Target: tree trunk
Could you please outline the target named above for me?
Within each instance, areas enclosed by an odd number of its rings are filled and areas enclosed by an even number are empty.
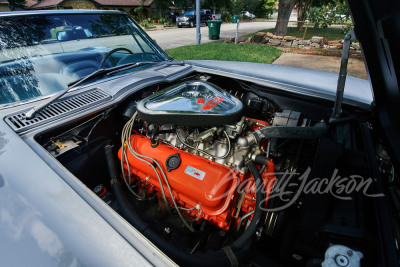
[[[297,22],[298,20],[297,26],[297,30],[299,31],[303,31],[303,25],[304,23],[300,21],[303,21],[305,16],[304,15],[304,0],[298,0],[297,5]]]
[[[307,13],[309,10],[311,6],[311,0],[298,0],[297,6],[298,8],[298,19],[297,17],[298,23],[298,31],[303,31],[304,22],[307,18]]]
[[[285,36],[287,32],[288,21],[290,17],[293,8],[296,2],[296,0],[281,0],[279,1],[278,10],[278,21],[276,24],[274,34],[280,36]]]

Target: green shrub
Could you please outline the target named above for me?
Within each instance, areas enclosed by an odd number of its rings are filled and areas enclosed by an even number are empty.
[[[225,22],[232,22],[232,16],[228,13],[224,13],[226,14],[222,14],[221,17],[222,21]]]

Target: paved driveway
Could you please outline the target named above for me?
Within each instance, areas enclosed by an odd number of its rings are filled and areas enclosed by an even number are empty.
[[[333,56],[310,55],[296,54],[288,53],[284,53],[277,59],[272,63],[274,64],[294,66],[314,69],[327,71],[339,73],[340,67],[341,58]],[[364,79],[368,79],[364,62],[362,59],[354,58],[350,58],[348,64],[348,75]]]
[[[281,57],[274,61],[273,64],[277,64],[303,67],[328,71],[335,72],[339,71],[341,57],[337,57],[306,55],[284,53]],[[196,28],[174,28],[172,29],[159,30],[146,32],[164,49],[168,49],[188,45],[192,45],[196,44]],[[239,36],[275,27],[275,22],[260,22],[253,21],[239,24]],[[367,79],[367,76],[363,60],[358,59],[350,59],[349,62],[348,71],[349,75],[365,79]],[[220,38],[222,39],[235,37],[237,25],[232,23],[223,23],[221,26],[221,31]],[[208,43],[213,41],[208,39],[208,27],[204,25],[201,29],[201,43]],[[291,18],[292,22],[296,18]]]
[[[153,38],[159,44],[161,48],[166,49],[174,48],[187,45],[192,45],[196,44],[196,28],[175,28],[171,29],[159,30],[151,31],[147,31],[151,38]],[[276,23],[260,22],[254,22],[250,23],[240,23],[239,36],[251,33],[256,32],[262,29],[274,28]],[[220,38],[222,39],[235,37],[237,24],[229,23],[223,23],[221,26]],[[206,43],[213,41],[208,39],[208,26],[204,26],[199,29],[201,29],[201,43]]]

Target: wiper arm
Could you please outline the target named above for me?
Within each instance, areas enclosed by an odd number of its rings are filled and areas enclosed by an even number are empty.
[[[108,73],[107,74],[107,75],[111,75],[120,71],[128,70],[128,69],[139,66],[149,64],[159,63],[161,65],[182,65],[182,66],[186,64],[182,61],[178,61],[172,60],[174,61],[164,61],[160,62],[156,61],[139,62],[135,63],[130,63],[122,65],[120,65],[125,67],[117,70],[114,70]]]
[[[148,61],[144,62],[129,63],[109,68],[97,70],[90,74],[71,83],[69,83],[67,88],[61,91],[43,103],[34,107],[28,111],[25,115],[26,119],[33,119],[36,114],[45,108],[64,95],[71,89],[76,87],[83,82],[92,78],[97,77],[103,75],[111,75],[115,73],[139,66],[149,64],[156,64],[179,65],[184,65],[184,62],[172,61],[161,61],[163,62],[155,61]]]
[[[64,95],[71,89],[77,86],[81,83],[93,77],[101,75],[108,72],[110,70],[106,69],[99,69],[88,75],[69,84],[68,83],[68,87],[58,93],[43,103],[34,107],[28,111],[25,115],[26,119],[33,119],[35,115],[43,109],[45,108]]]
[[[157,61],[150,61],[146,62],[129,63],[121,65],[120,65],[108,68],[100,69],[86,76],[79,79],[68,84],[68,88],[70,89],[77,86],[79,84],[89,79],[100,76],[104,74],[109,75],[128,69],[136,67],[142,65],[147,64],[151,64],[160,63]]]

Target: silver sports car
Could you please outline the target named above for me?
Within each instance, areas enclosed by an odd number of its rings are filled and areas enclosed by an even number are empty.
[[[176,61],[165,53],[127,14],[119,11],[43,11],[0,13],[0,262],[1,266],[338,266],[399,266],[398,249],[400,204],[399,169],[399,87],[398,50],[400,9],[397,1],[366,1],[349,1],[356,29],[346,36],[340,74],[285,66],[239,62],[205,61]],[[350,42],[356,37],[363,45],[370,81],[345,76]]]

